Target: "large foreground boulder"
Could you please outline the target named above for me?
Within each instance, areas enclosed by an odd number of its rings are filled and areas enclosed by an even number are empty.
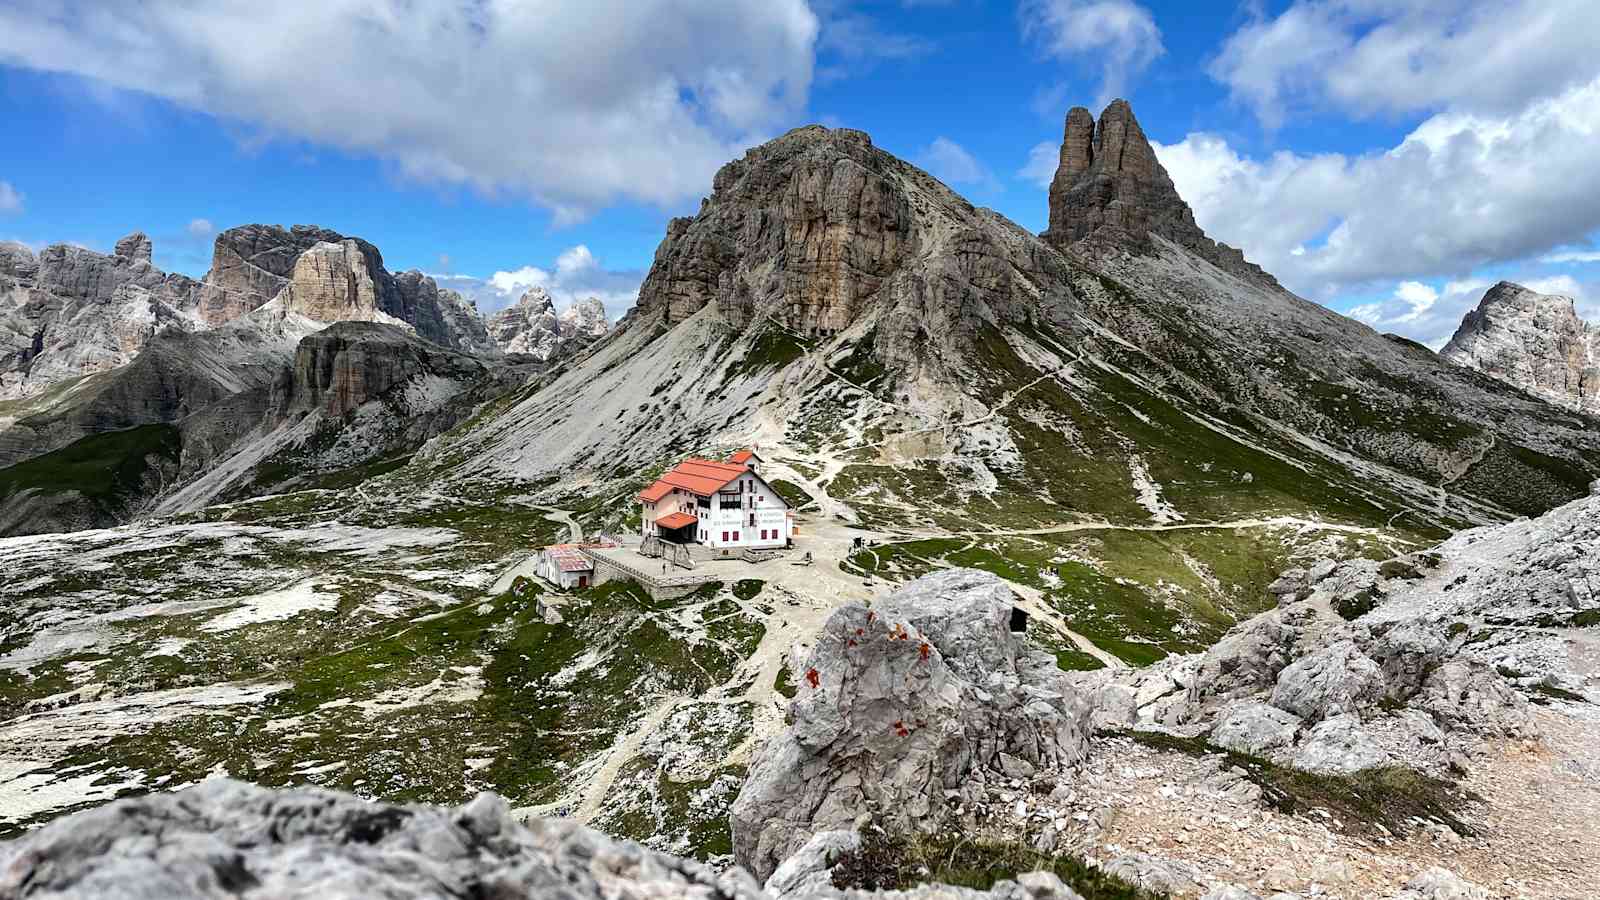
[[[952,806],[983,797],[989,779],[1024,776],[1077,763],[1086,753],[1086,711],[1052,659],[1009,630],[1013,599],[1007,584],[990,573],[959,568],[928,575],[907,584],[872,607],[857,603],[840,607],[829,617],[805,667],[791,711],[794,723],[760,750],[731,813],[736,860],[763,879],[816,833],[848,827],[865,813],[891,827],[908,831],[936,826]]]
[[[511,818],[504,800],[488,793],[457,809],[371,803],[347,794],[317,789],[275,790],[219,778],[181,792],[125,800],[58,820],[12,843],[0,844],[0,898],[79,897],[106,900],[213,898],[313,898],[331,900],[346,898],[484,898],[564,897],[573,900],[643,900],[647,898],[759,898],[758,885],[738,869],[720,875],[702,864],[605,837],[566,819],[538,819],[521,826]]]
[[[784,866],[789,877],[764,891],[739,868],[720,874],[703,864],[611,838],[564,818],[515,822],[502,798],[487,793],[456,809],[371,802],[344,793],[312,788],[274,789],[218,778],[180,792],[126,799],[60,819],[10,843],[0,843],[0,900],[27,898],[111,900],[597,900],[869,900],[876,892],[834,889],[828,859],[854,835],[836,834]],[[985,891],[930,884],[891,895],[901,900],[1083,900],[1049,872],[1033,872]]]

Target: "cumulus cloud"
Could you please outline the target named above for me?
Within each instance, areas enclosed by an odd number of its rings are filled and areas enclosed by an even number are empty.
[[[1540,261],[1547,264],[1583,264],[1600,262],[1600,251],[1586,250],[1566,249],[1547,254],[1541,257]]]
[[[948,185],[974,185],[982,187],[993,187],[997,184],[992,173],[984,164],[958,143],[940,135],[918,155],[917,161],[920,166]]]
[[[1037,43],[1050,57],[1094,70],[1100,79],[1095,107],[1100,107],[1126,92],[1131,82],[1165,51],[1161,33],[1148,9],[1130,0],[1020,0],[1019,10],[1024,36]]]
[[[23,195],[14,188],[12,184],[7,181],[0,180],[0,214],[11,214],[20,213],[23,209]]]
[[[812,4],[826,11],[816,46],[821,60],[817,73],[818,81],[827,82],[868,73],[880,64],[919,58],[937,50],[934,42],[920,36],[886,30],[875,19],[832,2]]]
[[[594,0],[582,4],[513,0],[282,0],[278,2],[154,0],[136,4],[97,0],[13,0],[0,7],[0,64],[78,75],[115,88],[143,92],[259,130],[264,136],[302,139],[392,162],[403,175],[421,180],[526,196],[568,222],[619,198],[666,206],[703,193],[715,169],[804,107],[811,81],[818,20],[803,0]]]
[[[1405,281],[1397,285],[1390,296],[1357,305],[1348,310],[1349,315],[1381,331],[1400,333],[1438,350],[1444,346],[1470,310],[1475,308],[1494,281],[1485,277],[1447,281],[1438,287],[1415,281]],[[1586,287],[1570,275],[1535,277],[1514,275],[1508,279],[1539,293],[1558,295],[1574,299],[1580,315],[1590,309]]]
[[[1042,188],[1049,188],[1060,162],[1060,145],[1046,141],[1035,145],[1029,152],[1026,163],[1017,171],[1017,176]]]
[[[205,218],[195,218],[189,222],[185,229],[188,235],[197,239],[202,239],[207,238],[214,234],[216,230],[212,222]]]
[[[1600,127],[1600,79],[1596,80],[1502,118],[1450,111],[1426,119],[1392,150],[1366,155],[1276,153],[1264,159],[1245,157],[1219,136],[1198,132],[1173,145],[1156,145],[1156,151],[1201,224],[1214,237],[1236,245],[1298,292],[1321,300],[1383,282],[1461,276],[1486,265],[1513,262],[1583,241],[1600,226],[1600,167],[1594,164],[1594,146]]]
[[[580,244],[563,251],[549,268],[527,264],[515,269],[497,271],[486,277],[448,273],[432,275],[441,285],[457,291],[474,300],[482,312],[489,313],[513,304],[528,290],[536,286],[544,288],[551,296],[558,308],[564,308],[580,300],[595,297],[601,299],[613,320],[635,304],[644,273],[637,270],[607,270],[587,246]]]
[[[1595,48],[1600,42],[1600,19],[1591,0],[1502,0],[1490,4],[1474,0],[1297,0],[1276,16],[1256,16],[1227,39],[1208,71],[1228,87],[1233,98],[1251,108],[1266,125],[1277,126],[1294,108],[1327,106],[1360,115],[1430,112],[1449,108],[1489,115],[1507,115],[1535,100],[1589,81],[1595,75]]]

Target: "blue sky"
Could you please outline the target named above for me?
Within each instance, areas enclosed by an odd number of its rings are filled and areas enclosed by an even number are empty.
[[[0,239],[106,247],[134,228],[153,235],[159,266],[201,275],[215,230],[247,222],[313,222],[374,241],[390,266],[450,275],[492,307],[538,282],[564,300],[599,293],[619,313],[647,269],[668,217],[693,212],[717,166],[749,145],[810,121],[865,129],[880,144],[1034,231],[1044,227],[1046,182],[1067,107],[1127,96],[1203,226],[1263,264],[1299,292],[1387,329],[1438,344],[1491,281],[1505,276],[1576,296],[1587,312],[1600,296],[1600,164],[1600,30],[1584,1],[1299,0],[1218,4],[1084,0],[291,0],[284,3],[79,0],[10,0],[0,13]]]

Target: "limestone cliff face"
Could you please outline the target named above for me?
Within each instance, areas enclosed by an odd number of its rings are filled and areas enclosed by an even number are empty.
[[[377,285],[374,278],[375,263],[358,241],[347,239],[340,242],[321,242],[301,254],[281,295],[285,308],[319,321],[375,321],[391,318],[380,307]]]
[[[213,326],[256,308],[288,291],[286,302],[299,312],[320,321],[399,321],[414,328],[423,337],[448,348],[477,353],[495,353],[476,310],[453,291],[441,291],[434,280],[415,270],[395,276],[385,269],[380,251],[371,243],[316,226],[298,225],[286,230],[279,226],[254,224],[231,229],[219,234],[215,242],[212,267],[199,294],[199,316]]]
[[[902,181],[907,167],[873,147],[870,138],[862,132],[813,126],[792,132],[723,167],[715,178],[712,195],[695,218],[674,220],[640,294],[639,308],[663,313],[674,324],[713,302],[733,326],[741,327],[759,315],[771,316],[798,332],[830,334],[848,328],[906,256],[916,252],[919,236],[915,231],[911,197]]]
[[[1103,112],[1097,124],[1087,108],[1073,107],[1066,118],[1059,165],[1049,190],[1049,225],[1042,238],[1063,250],[1088,239],[1108,240],[1135,248],[1148,245],[1150,236],[1155,234],[1172,241],[1233,274],[1277,283],[1261,269],[1245,261],[1242,252],[1209,239],[1196,223],[1191,210],[1160,163],[1126,100],[1114,100]]]
[[[34,395],[67,378],[105,371],[128,363],[155,334],[170,327],[188,331],[202,326],[191,313],[198,284],[184,275],[169,275],[151,265],[151,239],[137,232],[120,240],[110,255],[71,245],[51,245],[36,256],[25,246],[13,243],[0,245],[0,399],[19,399]]]
[[[390,310],[391,314],[415,327],[422,336],[439,335],[447,337],[434,342],[465,352],[491,356],[502,351],[489,337],[485,321],[475,305],[456,291],[440,288],[432,277],[413,269],[393,276],[399,301],[396,308]]]
[[[291,369],[280,382],[276,407],[286,414],[319,410],[334,416],[344,416],[371,400],[383,396],[409,383],[425,384],[430,378],[465,384],[482,377],[488,370],[472,357],[448,351],[413,336],[409,331],[390,324],[347,321],[303,339],[297,348]]]
[[[292,228],[257,224],[229,229],[216,236],[211,269],[202,281],[163,272],[152,264],[152,239],[138,231],[118,240],[112,255],[64,244],[48,246],[36,256],[27,246],[10,242],[0,244],[0,400],[33,396],[64,380],[111,370],[126,364],[162,330],[202,331],[220,328],[282,296],[284,308],[324,324],[346,319],[403,323],[428,340],[460,351],[489,355],[499,353],[474,306],[419,271],[390,275],[376,246],[317,226],[297,225]]]
[[[958,372],[978,351],[979,333],[1000,321],[1021,322],[1072,306],[1065,259],[992,211],[977,209],[927,173],[875,147],[864,132],[809,125],[754,149],[718,171],[712,193],[695,217],[673,220],[624,328],[639,320],[673,326],[710,307],[719,322],[739,332],[774,325],[826,347],[861,346],[861,358],[899,374],[899,381],[945,382],[966,377]]]
[[[517,303],[495,314],[488,323],[489,338],[505,353],[530,355],[544,361],[571,354],[609,334],[610,325],[603,302],[593,297],[572,306],[558,314],[553,299],[544,288],[535,286],[524,293]]]
[[[213,327],[257,308],[278,295],[287,285],[300,254],[320,243],[342,241],[342,235],[316,226],[297,225],[287,230],[275,225],[250,224],[226,230],[215,238],[212,264],[199,298],[198,311],[203,321]]]
[[[1469,311],[1441,354],[1447,360],[1483,372],[1556,404],[1600,415],[1600,330],[1578,317],[1571,297],[1541,294],[1504,280],[1489,289],[1474,310]]]
[[[598,297],[591,297],[574,304],[562,312],[559,317],[561,330],[572,338],[594,340],[605,336],[610,330],[610,324],[604,304]]]

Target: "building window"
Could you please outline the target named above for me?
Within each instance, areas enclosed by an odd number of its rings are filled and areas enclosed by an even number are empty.
[[[753,527],[756,523],[755,515],[752,513],[749,517],[749,525]]]
[[[722,542],[729,542],[729,532],[723,530],[722,535]]]

